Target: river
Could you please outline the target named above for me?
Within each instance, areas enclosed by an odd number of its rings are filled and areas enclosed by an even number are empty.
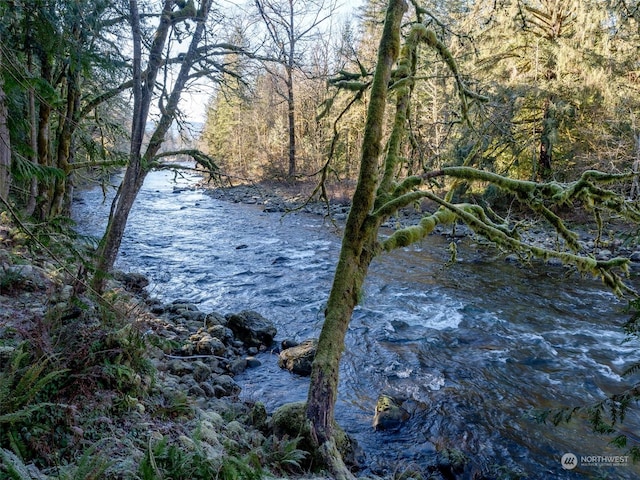
[[[624,455],[624,451],[607,444],[611,437],[594,434],[585,422],[576,421],[556,427],[534,420],[536,409],[591,404],[631,384],[620,375],[632,362],[640,360],[637,341],[627,342],[621,327],[626,318],[621,303],[596,280],[580,278],[559,267],[521,266],[496,258],[496,252],[462,240],[455,265],[447,265],[449,238],[434,234],[420,244],[377,258],[372,265],[361,305],[356,308],[347,336],[336,416],[340,424],[355,437],[366,454],[368,472],[390,476],[414,470],[425,472],[437,462],[436,449],[449,448],[463,452],[475,469],[490,473],[489,478],[569,479],[586,478],[640,479],[640,467],[630,464],[608,466],[596,456]],[[225,313],[253,309],[275,322],[279,340],[290,338],[301,340],[318,335],[340,243],[339,233],[318,215],[265,213],[261,207],[216,200],[201,190],[183,189],[196,179],[189,175],[175,179],[169,171],[149,174],[131,216],[116,267],[145,274],[150,280],[149,292],[164,301],[184,299],[198,304],[201,310]],[[283,403],[306,399],[308,380],[279,369],[275,354],[260,354],[261,366],[237,376],[244,398],[263,401],[270,411]],[[81,233],[101,235],[109,206],[97,189],[78,192],[74,215]],[[374,432],[371,425],[375,403],[380,392],[403,398],[412,417],[396,432]],[[640,416],[637,408],[630,410],[621,428],[634,443],[639,441]],[[573,470],[563,469],[559,459],[568,452],[577,455],[579,466]]]

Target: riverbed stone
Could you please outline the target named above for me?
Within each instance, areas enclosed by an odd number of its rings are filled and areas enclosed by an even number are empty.
[[[147,277],[139,273],[133,272],[127,272],[119,271],[114,274],[115,279],[122,283],[127,290],[137,295],[146,295],[145,289],[150,283]]]
[[[216,397],[220,397],[235,396],[239,394],[242,388],[228,375],[220,375],[215,377],[213,386],[216,391]]]
[[[300,344],[299,343],[299,342],[293,339],[285,339],[281,341],[280,347],[281,351],[294,347]]]
[[[247,368],[256,368],[262,365],[262,362],[254,356],[250,356],[246,358],[247,366]]]
[[[398,400],[388,395],[383,394],[379,396],[376,404],[373,425],[374,430],[394,430],[399,428],[410,416],[409,412],[403,408]]]
[[[243,372],[247,367],[247,362],[246,358],[239,357],[234,359],[229,363],[229,371],[233,374],[235,375]]]
[[[318,343],[317,339],[308,339],[293,347],[283,350],[279,355],[278,364],[280,368],[286,369],[295,374],[303,376],[310,376],[312,368],[312,363],[316,353]]]
[[[216,324],[208,327],[207,331],[210,335],[219,339],[226,344],[230,344],[234,339],[234,335],[232,330],[220,324]]]
[[[207,332],[200,331],[190,337],[189,341],[195,345],[194,352],[200,355],[213,355],[220,356],[225,355],[226,347],[220,339],[213,337]]]
[[[253,311],[243,311],[236,314],[230,314],[227,318],[227,325],[233,332],[235,336],[247,346],[254,346],[258,347],[261,345],[270,346],[277,332],[275,325],[257,312]]]
[[[196,381],[201,382],[205,381],[209,378],[212,372],[211,368],[202,361],[197,361],[193,363],[193,371],[192,375]]]
[[[206,397],[210,398],[215,397],[217,392],[214,386],[208,381],[204,381],[199,384],[200,387],[203,391]]]
[[[196,397],[204,397],[206,396],[205,392],[201,386],[197,384],[193,385],[191,385],[188,391],[189,395]]]
[[[211,312],[206,314],[205,321],[205,326],[209,327],[219,325],[226,326],[227,320],[225,316],[217,312]]]
[[[193,372],[193,365],[186,361],[176,359],[171,361],[168,366],[168,371],[173,374],[179,376],[190,374]]]

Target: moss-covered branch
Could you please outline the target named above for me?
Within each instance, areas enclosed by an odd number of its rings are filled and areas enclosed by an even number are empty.
[[[450,203],[429,191],[421,191],[422,196],[433,201],[441,206],[437,212],[422,219],[419,225],[401,229],[397,231],[382,243],[382,248],[387,251],[406,246],[421,240],[432,231],[438,223],[451,223],[457,219],[464,221],[474,232],[493,242],[497,245],[510,251],[522,253],[543,259],[556,258],[564,263],[575,266],[581,273],[588,273],[599,278],[618,295],[625,293],[636,293],[624,283],[621,274],[627,273],[630,259],[619,257],[608,260],[600,260],[587,256],[582,256],[571,252],[552,250],[540,247],[523,242],[514,233],[503,225],[498,225],[488,220],[482,208],[476,205],[462,204],[458,205]],[[445,209],[449,214],[442,213]]]
[[[205,169],[212,179],[218,179],[221,175],[220,169],[216,163],[214,158],[197,149],[181,149],[183,150],[168,151],[162,152],[156,155],[153,162],[149,166],[153,169],[185,169],[184,165],[165,163],[158,161],[163,158],[185,156],[191,157],[196,163],[198,165]]]
[[[381,243],[381,248],[385,251],[390,251],[399,248],[405,247],[418,242],[433,232],[436,226],[440,224],[444,225],[453,223],[457,218],[455,212],[442,208],[435,212],[422,218],[418,224],[402,228],[396,231]]]

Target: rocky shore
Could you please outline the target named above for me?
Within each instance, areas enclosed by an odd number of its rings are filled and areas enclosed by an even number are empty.
[[[344,195],[339,195],[328,203],[309,198],[312,187],[270,183],[265,185],[260,184],[208,189],[208,193],[213,197],[221,200],[258,206],[266,212],[275,213],[300,212],[327,217],[339,224],[345,221],[350,208],[349,198]],[[640,248],[638,244],[637,232],[623,230],[611,232],[605,237],[598,239],[595,226],[579,219],[567,222],[578,232],[581,249],[578,254],[591,256],[599,260],[606,261],[618,256],[630,258],[632,267],[640,267]],[[551,230],[550,226],[532,220],[526,228],[521,229],[521,241],[534,246],[552,250],[562,243],[557,234]],[[454,226],[437,226],[434,234],[446,236],[455,240],[470,239],[473,246],[487,246],[487,242],[475,236],[466,225],[459,223]],[[386,222],[382,227],[390,231],[403,227],[417,224],[424,210],[421,206],[406,209]],[[508,262],[518,262],[522,260],[517,254],[510,253],[498,254],[496,258],[501,257]],[[545,262],[553,266],[561,266],[562,262],[555,258],[549,258]]]
[[[15,471],[31,479],[90,478],[139,478],[140,471],[149,461],[158,463],[170,452],[212,471],[230,470],[220,478],[309,477],[312,459],[292,430],[290,416],[301,412],[274,412],[272,418],[261,403],[239,400],[240,389],[233,376],[260,364],[253,356],[263,350],[280,348],[272,343],[277,332],[272,322],[253,310],[226,314],[200,311],[197,305],[180,300],[164,305],[146,294],[147,279],[137,274],[118,272],[110,282],[102,302],[89,294],[77,264],[60,264],[45,252],[33,253],[28,238],[4,216],[0,228],[0,408],[0,433],[15,426],[18,445],[24,440],[23,458],[0,444],[0,477]],[[83,466],[71,462],[91,450],[94,459],[106,460],[100,476],[81,476]],[[29,388],[45,387],[23,404],[17,402],[24,375],[42,375]],[[24,412],[55,411],[48,420],[24,416]],[[34,364],[14,368],[24,357]],[[67,465],[62,469],[54,464],[61,461]],[[20,437],[26,430],[34,433]],[[163,468],[156,466],[158,476]]]

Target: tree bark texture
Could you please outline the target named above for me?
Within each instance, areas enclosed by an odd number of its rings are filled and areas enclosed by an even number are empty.
[[[296,45],[294,23],[294,8],[290,0],[289,18],[290,32],[288,60],[286,68],[287,72],[287,93],[288,113],[289,147],[289,163],[288,174],[290,178],[295,177],[297,168],[296,149],[295,114],[294,79],[295,51]]]
[[[556,117],[555,108],[551,98],[545,100],[544,112],[542,124],[542,130],[540,139],[539,168],[539,177],[544,180],[549,178],[552,171],[553,147],[557,133],[558,123]]]
[[[52,106],[47,102],[41,102],[38,109],[37,132],[37,156],[39,164],[45,166],[51,166],[52,162],[51,158],[50,143],[50,120],[52,112]],[[38,192],[36,200],[36,207],[34,213],[40,220],[46,220],[49,211],[50,193],[48,186],[42,182],[38,182]],[[40,77],[46,82],[53,86],[53,68],[51,60],[45,52],[41,52],[40,57]]]
[[[377,248],[377,234],[381,219],[371,215],[379,179],[379,160],[382,149],[382,130],[386,107],[387,91],[393,66],[399,54],[401,20],[407,8],[405,0],[390,0],[387,11],[383,33],[380,43],[376,71],[373,81],[364,134],[359,177],[346,225],[339,259],[325,312],[325,319],[320,335],[312,372],[307,402],[307,417],[310,422],[312,434],[317,442],[321,452],[325,452],[325,460],[336,478],[348,478],[352,476],[337,455],[332,429],[339,378],[339,366],[347,330],[353,311],[359,300],[364,280]]]

